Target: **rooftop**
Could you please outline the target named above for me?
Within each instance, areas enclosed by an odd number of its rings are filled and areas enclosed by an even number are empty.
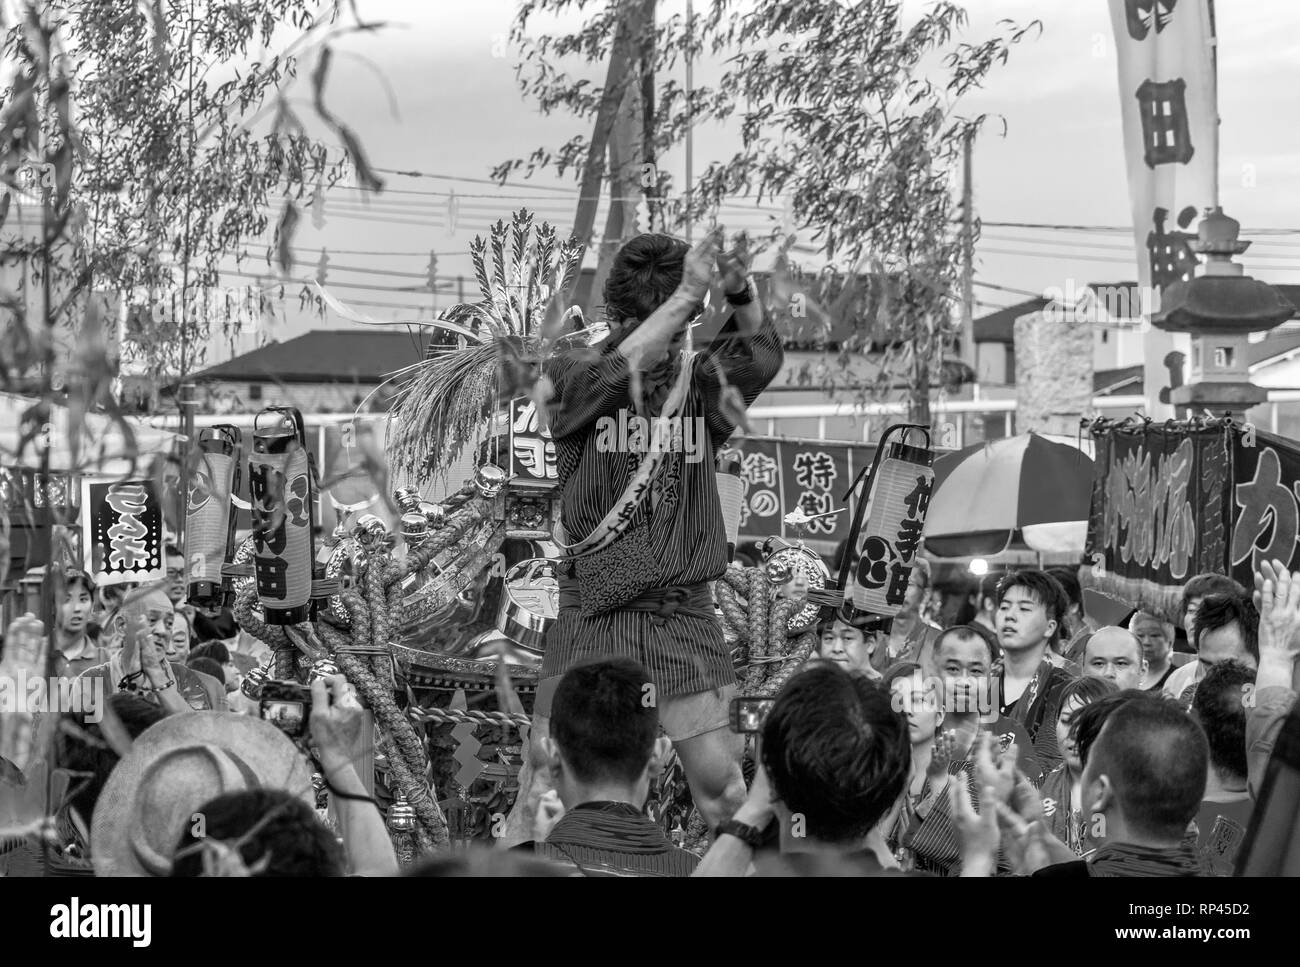
[[[315,330],[286,341],[273,343],[197,373],[192,377],[196,381],[311,383],[326,382],[368,384],[381,384],[401,369],[421,361],[431,336],[424,332],[404,332],[365,328],[361,329]]]

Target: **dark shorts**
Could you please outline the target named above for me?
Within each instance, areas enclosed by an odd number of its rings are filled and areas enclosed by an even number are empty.
[[[587,618],[582,617],[577,609],[566,608],[561,610],[548,634],[540,679],[559,678],[570,668],[585,660],[618,656],[632,658],[646,667],[661,697],[667,698],[720,689],[737,684],[730,649],[726,644],[717,619],[678,614],[661,622],[653,612],[616,611]]]

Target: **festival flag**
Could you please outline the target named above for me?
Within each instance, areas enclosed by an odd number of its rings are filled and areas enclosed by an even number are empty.
[[[82,478],[82,543],[87,556],[87,568],[99,587],[129,583],[149,583],[162,580],[165,575],[163,523],[162,506],[150,480],[128,481]]]
[[[1175,415],[1162,391],[1182,384],[1191,343],[1187,334],[1169,334],[1149,326],[1149,316],[1158,310],[1162,287],[1192,277],[1198,260],[1191,246],[1200,216],[1217,203],[1218,128],[1212,0],[1109,0],[1117,54],[1119,86],[1132,217],[1145,322],[1143,348],[1147,416],[1161,421]]]

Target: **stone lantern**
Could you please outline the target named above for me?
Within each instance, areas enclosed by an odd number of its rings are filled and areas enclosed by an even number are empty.
[[[1251,245],[1239,239],[1240,224],[1216,207],[1200,222],[1198,239],[1191,248],[1207,257],[1200,276],[1164,287],[1160,311],[1151,317],[1153,325],[1165,331],[1190,333],[1192,346],[1190,371],[1186,385],[1172,389],[1170,400],[1176,406],[1220,413],[1224,411],[1240,413],[1266,400],[1267,392],[1249,381],[1247,351],[1250,333],[1269,331],[1293,316],[1295,308],[1271,285],[1244,275],[1243,267],[1232,260]]]

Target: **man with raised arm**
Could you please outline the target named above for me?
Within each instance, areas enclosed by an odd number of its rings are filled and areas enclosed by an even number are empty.
[[[553,389],[546,416],[556,445],[563,541],[571,560],[560,568],[560,611],[548,638],[530,741],[531,749],[507,843],[522,839],[531,828],[536,801],[549,783],[538,739],[547,734],[551,695],[562,674],[583,659],[622,656],[641,662],[651,675],[645,690],[684,767],[697,808],[711,829],[728,819],[745,799],[740,737],[728,731],[728,707],[737,687],[731,657],[713,609],[710,586],[727,568],[727,543],[715,475],[716,456],[744,411],[777,374],[784,358],[780,339],[738,254],[719,254],[719,235],[713,233],[694,248],[666,235],[641,235],[626,244],[616,256],[603,292],[612,332],[601,345],[560,355],[545,367]],[[717,266],[731,317],[703,352],[683,353],[686,329],[702,308]]]

